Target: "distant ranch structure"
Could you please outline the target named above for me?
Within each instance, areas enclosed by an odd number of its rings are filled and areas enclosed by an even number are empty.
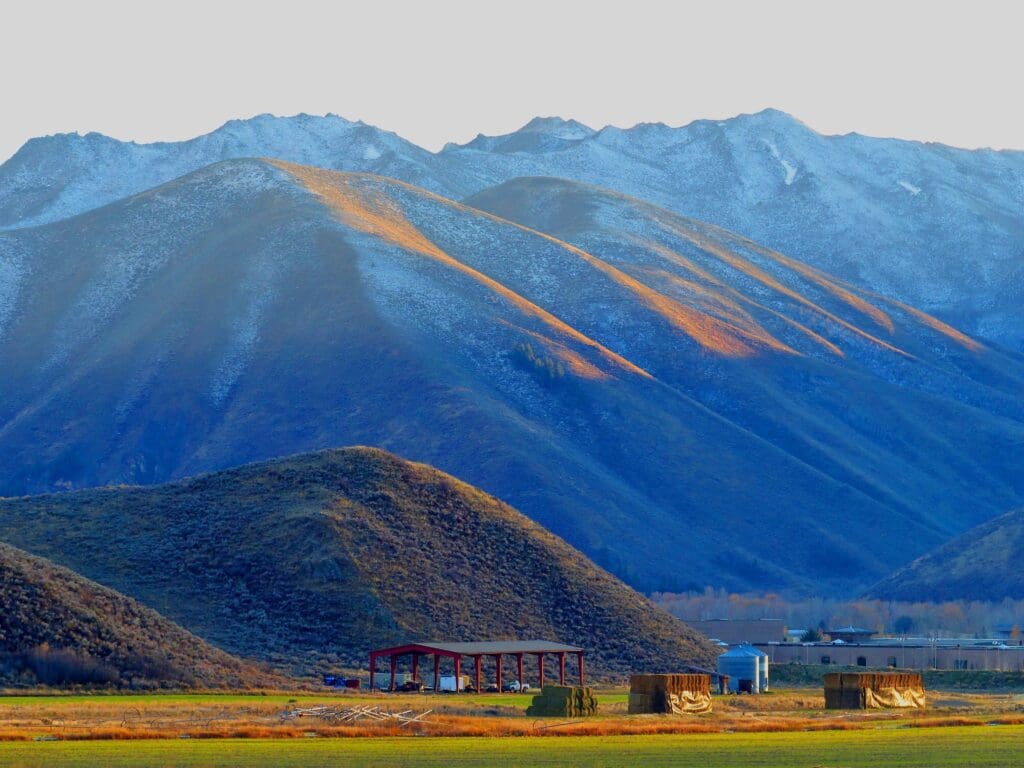
[[[419,663],[423,656],[433,656],[433,678],[435,691],[440,689],[441,666],[442,658],[451,660],[456,681],[462,679],[462,657],[470,657],[474,666],[476,691],[480,691],[483,684],[483,657],[491,657],[494,661],[494,679],[499,692],[502,686],[504,657],[511,656],[516,663],[516,678],[521,689],[524,684],[524,657],[530,655],[536,658],[538,688],[543,688],[545,681],[545,657],[552,654],[557,661],[559,686],[566,686],[566,655],[575,656],[580,687],[585,685],[584,650],[579,647],[541,640],[525,641],[437,642],[413,643],[371,651],[369,658],[370,680],[375,680],[377,661],[387,657],[390,665],[390,679],[389,690],[395,690],[398,661],[400,657],[409,657],[411,661],[411,680],[419,680]]]
[[[918,669],[1004,671],[1024,671],[1024,646],[1006,644],[998,640],[945,639],[909,638],[905,640],[881,638],[869,642],[857,643],[834,642],[830,643],[780,643],[758,644],[759,648],[767,653],[772,664],[796,663],[801,664],[849,666],[873,669]]]

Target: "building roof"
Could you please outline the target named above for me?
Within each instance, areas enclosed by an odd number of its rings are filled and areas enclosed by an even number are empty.
[[[836,634],[857,635],[872,635],[877,634],[875,631],[867,629],[855,627],[851,625],[846,627],[834,629],[826,630],[826,634],[832,635]]]
[[[534,653],[582,652],[583,648],[544,640],[520,641],[436,642],[415,642],[390,648],[376,649],[371,653],[375,655],[386,655],[411,652],[438,653],[449,655],[463,655],[467,656],[501,654]]]
[[[921,638],[881,638],[859,643],[842,643],[843,647],[868,649],[875,648],[899,649],[920,648],[958,648],[964,650],[984,651],[989,650],[1018,652],[1024,654],[1024,646],[1019,645],[1007,644],[1002,639],[989,639],[981,640],[946,638],[935,639]],[[836,647],[836,642],[806,642],[798,645],[805,647],[827,649]],[[777,643],[765,643],[764,646],[772,646],[783,647],[787,645],[794,646],[798,644]]]
[[[741,644],[732,647],[720,656],[733,658],[738,657],[766,657],[766,653],[748,644]]]

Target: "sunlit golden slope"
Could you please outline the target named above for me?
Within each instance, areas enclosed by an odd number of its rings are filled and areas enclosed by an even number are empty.
[[[463,272],[507,301],[525,315],[541,321],[551,332],[596,351],[609,362],[633,373],[646,376],[646,372],[577,331],[551,314],[495,280],[447,254],[425,236],[404,214],[397,204],[372,186],[372,177],[356,174],[343,174],[274,160],[270,162],[291,174],[308,189],[315,194],[347,225],[380,238],[388,243],[433,259],[445,266]],[[545,345],[558,350],[558,354],[569,359],[575,372],[582,375],[597,375],[599,370],[563,344],[540,334],[531,334]]]
[[[844,356],[844,343],[850,336],[905,359],[915,356],[899,346],[896,323],[884,303],[901,311],[903,324],[930,328],[970,350],[979,351],[981,344],[925,313],[858,290],[815,269],[727,231],[665,212],[624,196],[600,191],[648,218],[649,231],[630,231],[629,242],[637,254],[658,256],[657,260],[602,259],[601,254],[527,225],[533,223],[519,211],[510,220],[427,193],[400,182],[359,174],[344,174],[271,160],[320,198],[344,224],[467,274],[548,329],[538,340],[553,353],[568,358],[578,375],[593,375],[609,365],[643,375],[650,373],[624,350],[614,350],[570,323],[557,307],[543,307],[493,276],[483,264],[475,266],[443,250],[424,231],[430,223],[414,223],[403,209],[400,196],[418,196],[470,216],[488,216],[501,224],[518,226],[554,244],[604,276],[641,307],[709,353],[738,359],[767,353],[803,355],[816,350]],[[496,193],[485,192],[471,200],[485,209]],[[585,362],[594,352],[599,359]],[[565,343],[584,348],[578,352]]]
[[[910,360],[922,354],[918,341],[938,343],[937,335],[968,352],[982,352],[982,344],[938,319],[905,304],[856,287],[734,233],[672,213],[613,191],[557,179],[517,179],[473,196],[465,203],[566,241],[575,252],[619,281],[707,351],[737,358],[765,352],[804,354],[823,352],[844,357],[852,346],[883,351]]]

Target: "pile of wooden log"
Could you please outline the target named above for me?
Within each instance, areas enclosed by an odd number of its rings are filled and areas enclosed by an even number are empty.
[[[363,719],[381,722],[397,722],[401,728],[411,724],[430,722],[423,719],[434,710],[427,710],[415,715],[413,710],[406,710],[398,712],[391,712],[379,706],[360,705],[351,707],[336,707],[322,706],[292,709],[282,713],[281,718],[283,722],[306,718],[316,719],[327,723],[336,724],[352,723]]]

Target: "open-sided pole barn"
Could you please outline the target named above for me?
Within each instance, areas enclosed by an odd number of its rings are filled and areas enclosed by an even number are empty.
[[[585,684],[584,660],[584,650],[578,647],[541,640],[526,641],[436,642],[411,643],[394,647],[372,650],[369,656],[370,678],[372,689],[378,660],[387,657],[390,663],[390,679],[389,690],[394,690],[398,658],[404,656],[411,656],[413,679],[419,679],[419,664],[421,656],[433,656],[434,691],[440,690],[440,665],[443,658],[451,659],[454,666],[457,691],[461,674],[461,661],[464,656],[473,659],[476,691],[481,691],[483,679],[482,661],[485,656],[491,656],[495,662],[495,679],[497,687],[501,689],[502,682],[503,656],[515,657],[518,681],[521,688],[525,682],[523,657],[528,654],[537,657],[538,689],[544,686],[544,660],[546,655],[554,653],[559,663],[559,680],[561,685],[565,685],[566,669],[566,654],[576,656],[580,687]]]

